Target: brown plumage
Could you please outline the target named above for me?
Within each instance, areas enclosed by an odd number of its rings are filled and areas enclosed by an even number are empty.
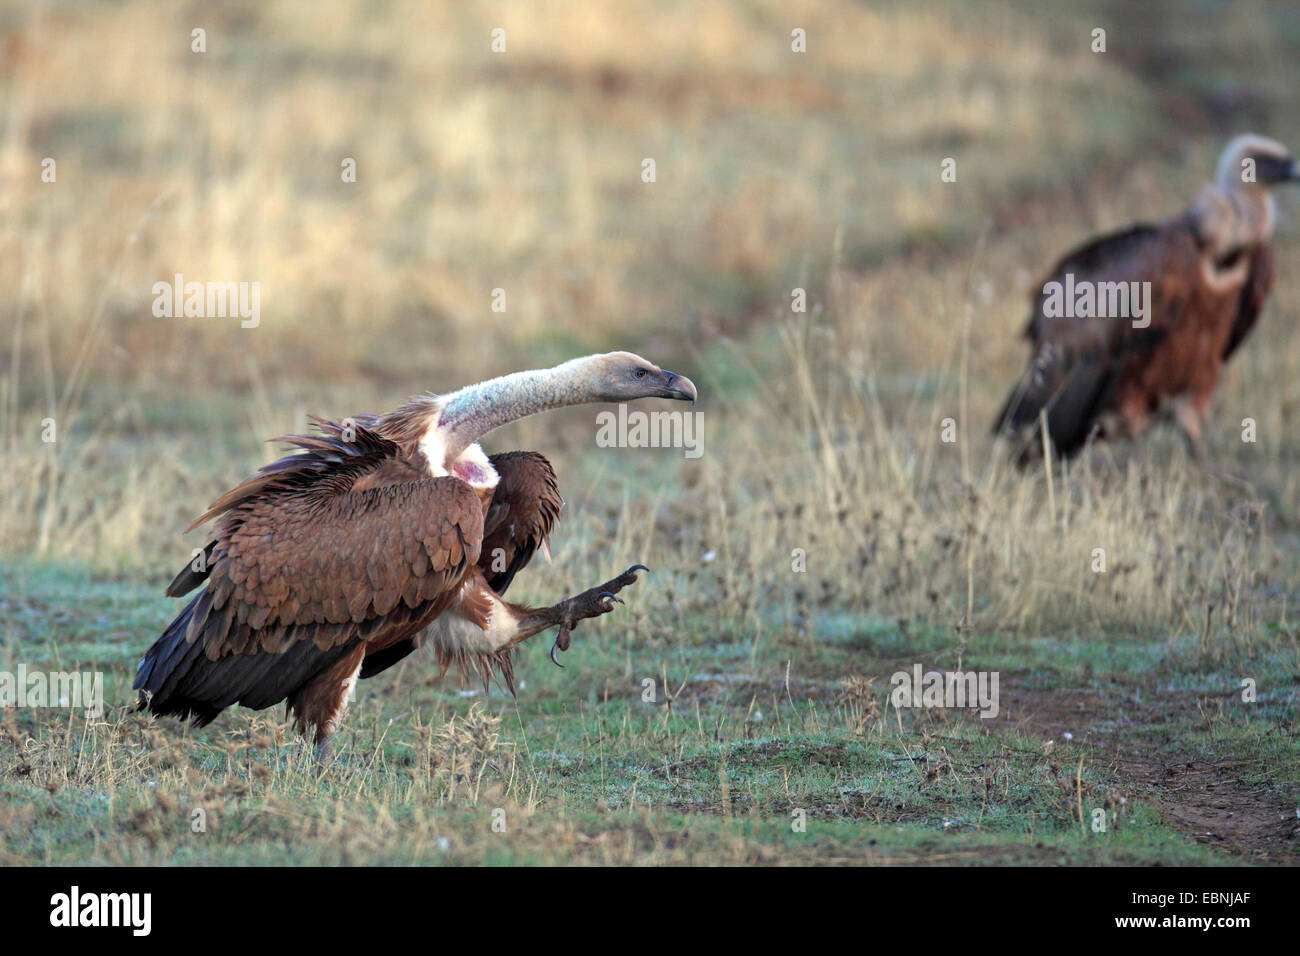
[[[485,587],[503,597],[518,571],[526,566],[539,548],[549,557],[547,541],[563,503],[552,466],[542,455],[532,452],[510,452],[491,456],[490,461],[500,479],[491,497],[483,523],[483,536],[476,567],[478,574],[467,594],[470,601],[483,596]],[[441,673],[445,674],[451,663],[458,663],[463,674],[474,670],[486,684],[495,670],[513,692],[513,672],[510,655],[455,655],[449,646],[439,644],[435,646]],[[366,653],[359,677],[367,678],[393,665],[417,649],[418,641],[413,637]],[[474,620],[483,620],[490,609],[483,607],[470,612]]]
[[[445,396],[417,398],[390,415],[317,422],[319,435],[285,437],[300,450],[265,467],[214,503],[195,523],[218,522],[202,557],[178,574],[166,591],[176,597],[202,587],[140,661],[135,685],[144,708],[207,723],[232,703],[260,709],[286,700],[301,730],[312,727],[322,757],[356,679],[375,675],[424,645],[431,645],[443,673],[453,662],[487,682],[495,672],[513,692],[510,652],[524,639],[556,626],[561,650],[577,622],[612,610],[618,591],[636,581],[636,566],[609,582],[543,609],[510,604],[502,598],[515,576],[546,543],[562,504],[552,467],[541,455],[525,451],[486,457],[474,440],[497,426],[540,410],[585,402],[660,397],[695,400],[694,384],[626,352],[570,361],[554,369],[507,376]]]
[[[1170,412],[1194,454],[1198,454],[1208,406],[1225,361],[1238,349],[1257,321],[1273,281],[1271,238],[1275,213],[1268,186],[1300,180],[1300,167],[1280,143],[1250,134],[1233,140],[1221,156],[1216,184],[1205,189],[1195,206],[1162,225],[1137,224],[1091,241],[1064,256],[1035,290],[1032,313],[1023,335],[1032,346],[1030,367],[997,416],[993,430],[1021,437],[1021,462],[1038,450],[1040,420],[1045,416],[1051,441],[1057,453],[1068,456],[1078,451],[1092,435],[1136,437],[1145,431],[1155,413]],[[1133,306],[1146,300],[1140,316]]]

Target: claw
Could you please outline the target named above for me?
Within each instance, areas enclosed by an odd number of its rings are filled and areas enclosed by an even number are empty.
[[[597,600],[602,601],[615,602],[621,604],[626,603],[620,598],[611,592],[603,591],[597,596]]]
[[[644,571],[647,573],[651,573],[651,569],[644,565],[640,564],[634,564],[624,572],[625,574],[640,570]]]
[[[550,660],[558,667],[565,667],[558,661],[557,652],[567,650],[570,643],[570,637],[572,626],[566,622],[558,631],[550,652]]]

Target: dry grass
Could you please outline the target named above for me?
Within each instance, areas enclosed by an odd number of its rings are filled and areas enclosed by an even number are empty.
[[[1194,194],[1238,117],[1224,115],[1223,96],[1238,98],[1241,120],[1297,145],[1298,27],[1282,10],[1232,3],[1177,31],[1167,4],[1137,24],[1109,5],[875,4],[504,2],[487,14],[458,5],[333,3],[296,11],[253,3],[182,7],[144,1],[82,9],[57,3],[0,11],[0,289],[0,551],[7,559],[67,562],[160,586],[201,540],[177,535],[202,506],[270,456],[261,439],[300,428],[304,415],[383,411],[408,395],[606,347],[631,348],[694,377],[703,397],[705,456],[592,448],[592,409],[511,425],[490,446],[539,448],[556,462],[568,504],[556,538],[556,569],[518,581],[523,601],[600,579],[636,560],[656,568],[654,596],[618,609],[628,680],[633,650],[742,646],[797,658],[865,619],[951,633],[957,660],[995,635],[1194,638],[1198,667],[1241,660],[1267,639],[1295,639],[1300,467],[1300,354],[1291,345],[1300,303],[1296,198],[1283,197],[1278,288],[1256,335],[1230,368],[1217,403],[1207,468],[1193,465],[1167,430],[1139,446],[1096,449],[1066,470],[1016,472],[985,430],[1026,357],[1016,339],[1031,286],[1052,257],[1091,230],[1174,212]],[[289,805],[312,785],[305,755],[286,756],[280,726],[254,719],[235,751],[176,749],[147,724],[118,714],[86,749],[56,726],[16,743],[29,783],[55,791],[125,792],[142,829],[155,825],[139,780],[215,804],[257,799],[240,838],[255,846],[282,813],[302,839],[329,838],[351,859],[416,859],[453,829],[414,806],[502,806],[531,815],[547,780],[486,713],[413,717],[398,761],[377,725],[368,758],[329,785],[372,803]],[[150,286],[178,271],[189,279],[262,282],[263,322],[152,319]],[[615,846],[562,816],[541,821],[538,853],[630,862],[676,860],[647,816]],[[884,733],[869,678],[846,685],[836,722],[863,736]],[[708,837],[715,860],[750,861],[767,852],[730,829]],[[159,833],[114,844],[120,863],[145,858]],[[1113,56],[1087,52],[1092,23],[1109,23]],[[582,747],[641,747],[598,729]],[[810,54],[788,53],[791,27],[808,29]],[[509,54],[489,54],[489,29],[507,27]],[[958,183],[938,182],[940,159],[958,157]],[[208,54],[188,52],[192,27],[208,29]],[[58,184],[39,183],[42,157],[58,159]],[[339,182],[339,161],[357,158],[359,182]],[[789,311],[793,287],[808,289],[810,312]],[[1072,765],[1060,777],[1064,803],[1078,797]],[[658,183],[639,181],[642,157],[657,158]],[[1238,441],[1242,418],[1257,420],[1259,443]],[[496,287],[507,289],[509,312],[489,310]],[[57,422],[58,442],[39,441],[44,418]],[[957,422],[957,443],[939,440],[945,418]]]
[[[9,479],[0,495],[0,531],[9,551],[159,572],[185,555],[174,533],[196,509],[266,455],[254,441],[296,427],[305,413],[385,408],[406,393],[614,343],[687,364],[704,386],[708,452],[700,463],[603,462],[562,469],[574,505],[565,521],[585,564],[634,557],[682,571],[682,614],[723,599],[729,627],[765,631],[772,604],[823,604],[955,624],[973,610],[981,627],[1202,627],[1206,605],[1232,600],[1236,626],[1279,615],[1287,567],[1279,540],[1300,504],[1294,437],[1285,427],[1300,400],[1299,356],[1284,347],[1300,296],[1285,264],[1295,246],[1283,226],[1281,287],[1258,337],[1224,383],[1213,456],[1246,485],[1191,468],[1169,441],[1096,454],[1057,481],[1053,516],[1039,474],[1015,475],[983,438],[984,424],[1024,358],[1012,341],[1045,250],[1064,248],[1089,226],[1122,222],[1127,210],[1172,212],[1205,176],[1218,141],[1116,168],[1065,198],[1040,166],[1099,156],[1085,114],[1100,88],[1139,102],[1150,93],[1115,63],[1062,45],[1082,20],[1025,18],[998,4],[980,13],[847,6],[806,11],[816,56],[788,55],[780,5],[585,8],[566,31],[546,28],[558,11],[524,2],[500,9],[511,52],[493,60],[478,15],[402,7],[374,22],[341,3],[332,15],[363,30],[328,40],[311,18],[235,5],[210,18],[143,3],[75,15],[56,7],[9,23],[4,167],[11,190],[0,245],[10,327],[2,420]],[[264,281],[264,326],[148,317],[150,285],[173,274]],[[589,441],[589,413],[521,425],[501,439],[573,456]],[[962,157],[958,184],[939,184],[933,166],[950,151]],[[42,185],[31,173],[43,153],[58,155],[59,183]],[[636,179],[642,152],[660,157],[661,182],[647,187]],[[337,182],[337,157],[357,154],[362,166],[356,186]],[[1258,420],[1261,443],[1242,446],[1232,423],[1248,415]],[[486,310],[490,288],[508,286],[508,322]],[[811,312],[793,316],[786,307],[794,284],[809,288]],[[191,55],[182,41],[203,19],[210,52]],[[807,583],[789,571],[793,548],[809,552]],[[686,490],[646,498],[650,475]],[[35,441],[46,415],[60,428],[56,445]],[[958,421],[958,443],[938,442],[940,420]],[[93,56],[103,62],[93,81],[72,65]],[[398,37],[441,38],[428,55]],[[1108,573],[1092,573],[1093,548],[1106,549]],[[920,238],[939,253],[895,254]],[[592,504],[623,520],[583,518]],[[1063,101],[1085,112],[1062,125]],[[860,260],[896,250],[869,270]],[[710,550],[723,560],[694,569]]]
[[[1098,120],[1142,87],[1067,40],[1069,26],[1024,19],[1000,3],[979,12],[812,4],[796,15],[777,3],[711,2],[699,4],[504,4],[492,12],[508,28],[509,54],[488,53],[489,24],[477,11],[393,4],[381,16],[348,3],[295,12],[237,3],[208,11],[147,2],[84,11],[52,6],[8,18],[4,77],[9,107],[1,149],[6,201],[0,279],[15,295],[6,311],[29,325],[17,354],[38,363],[46,336],[62,393],[84,348],[93,385],[152,392],[247,388],[252,360],[279,396],[297,400],[314,378],[381,385],[388,397],[455,375],[473,378],[508,366],[484,346],[518,360],[635,339],[664,351],[684,333],[699,337],[745,325],[807,256],[821,256],[837,228],[845,229],[853,256],[875,257],[906,242],[962,235],[979,217],[983,198],[1052,178],[1021,155],[1023,130],[1041,141],[1036,161],[1080,171],[1098,154],[1091,136],[1043,95],[1049,90]],[[243,335],[220,322],[150,320],[150,286],[179,271],[193,278],[260,280],[265,298],[263,329]],[[954,204],[936,183],[938,159],[959,151],[971,184]],[[798,22],[813,36],[813,54],[788,53],[789,24]],[[33,175],[46,155],[60,163],[56,187]],[[489,310],[492,288],[508,289],[508,322]],[[659,181],[648,187],[638,177],[643,156],[657,158]],[[358,159],[358,182],[341,183],[338,166],[345,155]],[[208,29],[209,53],[189,53],[189,30]],[[26,401],[40,397],[40,375],[24,378]]]

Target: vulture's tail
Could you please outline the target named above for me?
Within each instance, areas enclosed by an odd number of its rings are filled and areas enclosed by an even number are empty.
[[[1051,378],[1026,378],[1013,389],[994,422],[993,433],[1010,435],[1016,443],[1016,464],[1023,468],[1041,455],[1041,419],[1045,412],[1050,443],[1056,455],[1068,458],[1083,448],[1110,396],[1115,381],[1107,363],[1094,361],[1077,364],[1068,375]]]
[[[192,598],[145,654],[139,663],[133,689],[139,691],[138,710],[147,709],[158,715],[174,714],[183,717],[192,717],[200,727],[215,718],[222,708],[186,697],[176,691],[179,680],[203,654],[198,641],[186,642],[186,632],[195,608],[206,592],[201,592]]]
[[[210,723],[222,710],[236,703],[258,710],[273,706],[352,650],[354,642],[344,642],[322,654],[312,639],[291,641],[283,652],[250,654],[227,653],[214,661],[205,654],[202,639],[187,640],[186,633],[193,615],[204,612],[200,602],[211,601],[211,592],[205,589],[194,596],[143,656],[132,688],[140,692],[137,708],[157,714],[192,718],[198,727]]]

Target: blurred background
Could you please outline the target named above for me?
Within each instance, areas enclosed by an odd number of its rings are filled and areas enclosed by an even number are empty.
[[[1281,606],[1290,591],[1289,537],[1300,505],[1297,434],[1300,196],[1281,194],[1277,294],[1221,389],[1209,453],[1237,484],[1191,469],[1172,435],[1093,456],[1066,479],[1060,521],[1081,533],[1059,542],[1046,535],[1043,474],[1009,475],[986,436],[993,409],[1024,367],[1020,330],[1031,290],[1057,255],[1097,230],[1174,214],[1195,197],[1229,136],[1251,129],[1300,148],[1300,8],[1255,2],[740,2],[362,2],[13,2],[0,6],[0,533],[7,556],[70,563],[159,588],[200,540],[179,533],[206,503],[276,453],[263,439],[302,427],[306,416],[389,410],[409,395],[612,348],[629,348],[698,381],[705,418],[705,457],[633,449],[596,454],[592,408],[529,420],[490,438],[490,450],[531,446],[555,460],[569,504],[555,544],[564,574],[602,573],[627,558],[667,564],[679,614],[714,612],[738,632],[805,633],[811,606],[949,621],[974,613],[991,626],[1182,625],[1228,566],[1246,569],[1260,607]],[[154,318],[152,285],[179,272],[189,281],[261,283],[261,325],[243,330],[236,319]],[[1096,583],[1085,558],[1099,539],[1120,551],[1122,587]],[[807,584],[790,587],[789,554],[798,546],[817,556]],[[1237,423],[1248,414],[1259,422],[1260,444],[1242,445]],[[960,423],[955,446],[937,441],[945,417]],[[790,311],[792,288],[807,289],[809,312]],[[792,29],[806,30],[807,53],[791,52]],[[956,183],[939,181],[944,158],[956,159]],[[41,182],[43,159],[57,161],[57,182]],[[44,419],[57,422],[57,443],[40,441]],[[507,312],[491,311],[495,288],[507,290]],[[506,53],[491,52],[493,29],[505,29]],[[645,157],[656,160],[656,182],[641,182]],[[1092,52],[1094,29],[1106,30],[1106,53]],[[345,158],[356,160],[355,184],[339,175]]]

